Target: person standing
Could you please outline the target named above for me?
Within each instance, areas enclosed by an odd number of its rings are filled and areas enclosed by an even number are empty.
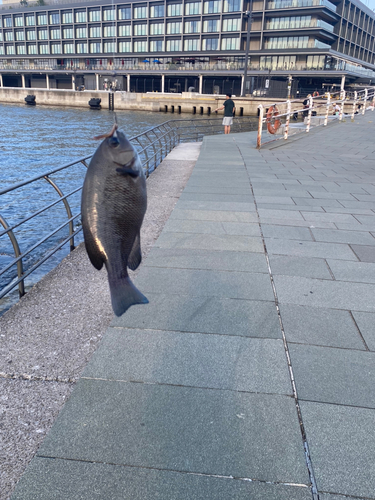
[[[224,125],[224,131],[225,135],[230,133],[231,126],[233,123],[233,115],[235,111],[235,106],[234,102],[231,98],[231,94],[227,92],[226,96],[226,100],[224,102],[223,106],[220,107],[215,110],[215,114],[216,113],[220,110],[224,109],[224,116],[222,124]]]

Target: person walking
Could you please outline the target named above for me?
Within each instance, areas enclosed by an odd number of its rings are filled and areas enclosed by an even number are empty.
[[[215,110],[215,114],[216,113],[221,110],[224,109],[224,116],[222,124],[224,125],[224,131],[225,135],[230,133],[231,126],[233,123],[233,115],[235,111],[235,106],[234,102],[231,98],[231,94],[227,92],[226,96],[226,100],[224,102],[223,106],[220,107]]]

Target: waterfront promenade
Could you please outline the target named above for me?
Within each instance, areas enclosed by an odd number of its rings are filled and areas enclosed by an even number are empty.
[[[255,133],[205,137],[189,181],[134,281],[151,302],[147,306],[132,307],[123,317],[113,319],[53,426],[15,489],[12,500],[46,499],[175,500],[314,500],[375,499],[375,325],[375,210],[374,113],[356,117],[354,122],[334,123],[285,142],[278,141],[257,152]],[[47,383],[56,384],[72,371],[68,366]],[[95,324],[96,304],[84,311]],[[62,293],[60,308],[75,308],[74,299],[66,303]],[[59,333],[65,335],[69,328],[68,313]],[[103,301],[108,301],[105,281],[101,281]],[[79,376],[83,363],[74,371]]]

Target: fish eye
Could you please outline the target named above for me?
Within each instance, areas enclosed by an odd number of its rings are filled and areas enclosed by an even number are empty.
[[[119,142],[118,138],[113,136],[113,137],[110,138],[109,141],[110,146],[114,147],[118,147],[120,143],[120,140]]]

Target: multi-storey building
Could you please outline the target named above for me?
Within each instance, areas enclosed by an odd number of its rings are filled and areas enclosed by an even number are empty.
[[[202,93],[245,93],[265,94],[273,87],[286,95],[288,82],[293,94],[322,89],[323,85],[329,86],[342,84],[375,82],[375,14],[358,0],[100,0],[73,1],[69,0],[38,0],[36,5],[4,4],[0,6],[0,86],[71,88],[83,85],[88,89],[101,89],[111,84],[122,90],[135,91],[186,91],[193,89]],[[244,82],[244,66],[248,49],[248,80]],[[247,46],[247,31],[250,30],[250,42]]]

